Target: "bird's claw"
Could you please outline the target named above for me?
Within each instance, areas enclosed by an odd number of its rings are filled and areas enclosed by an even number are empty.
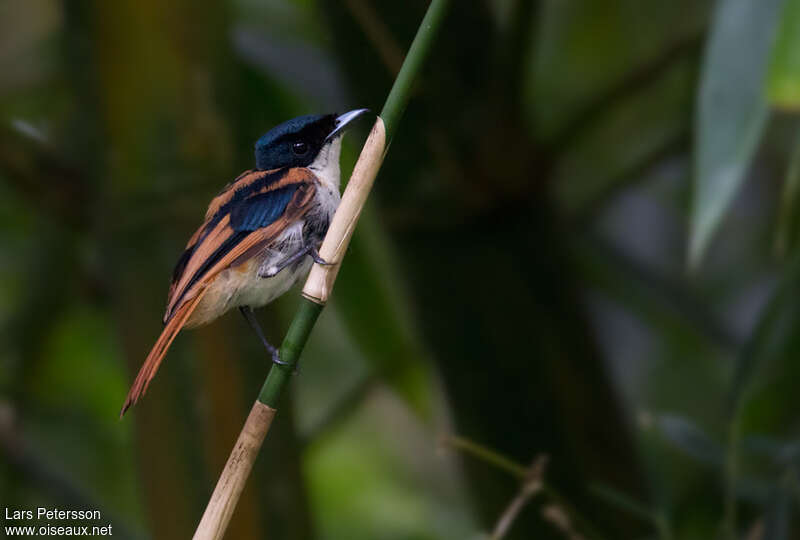
[[[272,362],[277,365],[282,366],[288,366],[291,364],[288,362],[286,362],[280,359],[280,355],[279,350],[275,349],[272,353]],[[299,372],[298,368],[298,364],[294,364],[293,374],[297,374]]]
[[[333,262],[329,262],[322,258],[316,248],[310,247],[309,253],[315,263],[324,266],[330,266],[334,264]]]
[[[290,364],[280,359],[280,353],[278,349],[274,349],[272,353],[272,362],[275,364],[282,366],[287,366]]]

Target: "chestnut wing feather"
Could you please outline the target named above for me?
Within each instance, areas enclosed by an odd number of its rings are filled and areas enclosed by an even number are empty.
[[[317,180],[309,170],[302,168],[268,171],[250,171],[241,175],[211,202],[203,225],[195,232],[177,263],[170,288],[164,322],[168,322],[181,305],[192,298],[212,279],[224,269],[238,265],[265,249],[288,227],[305,215],[313,202]]]

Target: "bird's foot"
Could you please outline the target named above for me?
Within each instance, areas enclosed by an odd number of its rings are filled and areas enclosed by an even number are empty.
[[[312,246],[309,246],[309,253],[315,263],[319,264],[323,266],[329,266],[335,264],[327,261],[321,257],[317,249]]]
[[[279,350],[275,349],[271,354],[273,363],[280,366],[289,366],[291,363],[284,361],[280,359],[280,355]],[[298,364],[296,363],[291,373],[296,375],[299,371],[298,370]]]
[[[275,264],[273,264],[265,268],[260,268],[257,275],[261,278],[270,278],[275,276],[289,266],[308,254],[318,264],[327,266],[332,264],[323,259],[319,254],[317,249],[312,245],[306,245],[301,249],[285,259]]]
[[[272,362],[275,364],[282,366],[287,366],[290,364],[280,359],[280,353],[278,349],[273,349],[271,352]]]

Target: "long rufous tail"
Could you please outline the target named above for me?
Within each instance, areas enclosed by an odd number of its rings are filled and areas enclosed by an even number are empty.
[[[139,371],[131,387],[120,412],[120,419],[130,407],[136,404],[139,398],[144,395],[150,382],[155,375],[171,344],[198,304],[203,295],[203,290],[196,297],[184,303],[181,307],[177,309],[164,328],[161,334],[151,350]]]

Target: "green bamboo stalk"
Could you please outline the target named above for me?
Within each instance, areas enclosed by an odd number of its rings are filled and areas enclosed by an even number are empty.
[[[325,241],[320,254],[336,264],[312,280],[318,268],[313,269],[304,289],[304,295],[280,348],[280,354],[285,365],[273,364],[218,481],[194,536],[194,540],[217,540],[223,537],[236,506],[239,497],[274,417],[279,399],[292,375],[309,336],[323,308],[351,234],[384,156],[389,142],[410,98],[413,82],[430,50],[434,38],[443,19],[450,0],[432,0],[379,117],[363,149],[352,178],[339,209],[348,206],[347,211],[335,214],[328,237],[341,251],[335,258],[328,258]],[[324,294],[318,297],[305,293],[312,281],[316,285],[322,285]],[[338,215],[345,228],[339,228],[338,235],[330,234],[336,226]],[[348,192],[354,195],[347,199]]]
[[[275,409],[282,392],[290,378],[308,338],[324,306],[302,297],[297,311],[280,348],[280,357],[287,365],[272,364],[258,397],[261,403]]]
[[[433,0],[426,13],[380,114],[386,131],[387,149],[400,119],[409,101],[413,84],[429,51],[451,0]],[[269,407],[276,408],[281,395],[294,370],[308,338],[324,305],[303,297],[280,348],[280,357],[287,365],[273,364],[258,396],[258,400]]]

